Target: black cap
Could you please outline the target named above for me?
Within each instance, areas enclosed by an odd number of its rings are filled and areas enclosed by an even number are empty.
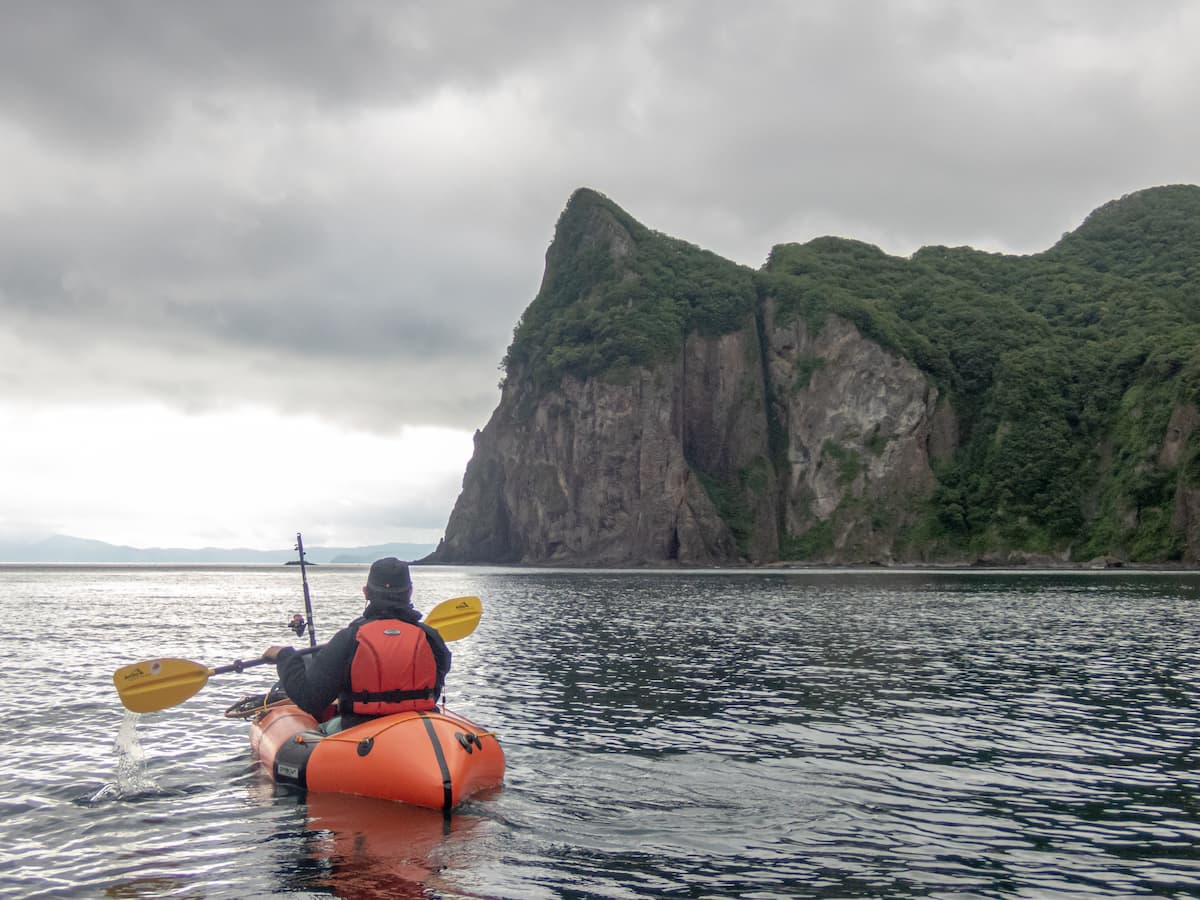
[[[368,587],[383,591],[398,591],[410,589],[412,585],[408,564],[394,557],[388,557],[377,560],[373,563],[370,569],[367,582]]]

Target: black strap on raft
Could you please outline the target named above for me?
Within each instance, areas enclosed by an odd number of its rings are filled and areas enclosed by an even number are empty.
[[[433,748],[443,781],[443,804],[442,811],[448,817],[453,806],[453,788],[451,776],[444,752],[437,732],[431,719],[423,713],[419,715],[424,724]]]
[[[349,698],[356,703],[387,702],[400,702],[414,700],[435,698],[435,691],[431,688],[415,690],[365,691],[349,692]]]

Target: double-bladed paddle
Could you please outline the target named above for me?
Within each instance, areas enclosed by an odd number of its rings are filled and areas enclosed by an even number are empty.
[[[211,676],[233,672],[240,672],[246,668],[271,662],[263,657],[213,668],[189,660],[168,658],[147,660],[122,667],[114,672],[113,681],[122,703],[129,710],[140,713],[157,711],[178,705],[200,691]],[[437,605],[424,619],[424,623],[436,629],[445,641],[453,641],[468,636],[476,629],[482,614],[482,602],[479,597],[467,596],[447,600]],[[300,649],[297,653],[306,654],[321,650],[320,646]]]

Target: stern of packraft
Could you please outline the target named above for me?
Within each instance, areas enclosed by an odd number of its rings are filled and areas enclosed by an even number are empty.
[[[493,733],[450,711],[407,712],[381,717],[325,736],[314,719],[291,704],[269,708],[252,723],[250,738],[252,750],[277,783],[294,785],[310,791],[354,794],[398,801],[448,811],[473,794],[502,784],[505,766],[504,752]]]

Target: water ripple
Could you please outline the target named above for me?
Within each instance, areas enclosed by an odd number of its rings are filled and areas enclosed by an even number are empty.
[[[470,896],[474,897],[831,896],[1196,896],[1200,891],[1200,767],[1196,764],[1200,718],[1200,580],[1194,577],[856,573],[598,573],[432,568],[419,572],[425,596],[481,595],[488,609],[476,635],[456,644],[450,705],[496,729],[510,759],[505,788],[469,802],[451,824],[396,805],[297,797],[264,781],[248,756],[245,724],[221,717],[223,707],[271,680],[266,669],[213,679],[198,696],[173,709],[130,719],[116,703],[109,676],[117,666],[161,653],[223,664],[278,640],[296,605],[295,573],[266,569],[0,569],[0,616],[13,625],[0,644],[0,699],[11,737],[0,763],[0,897],[69,897]],[[357,615],[362,568],[334,566],[309,573],[324,623]],[[62,700],[49,706],[21,700],[31,683]],[[76,629],[64,630],[57,614],[65,602],[77,615]]]

